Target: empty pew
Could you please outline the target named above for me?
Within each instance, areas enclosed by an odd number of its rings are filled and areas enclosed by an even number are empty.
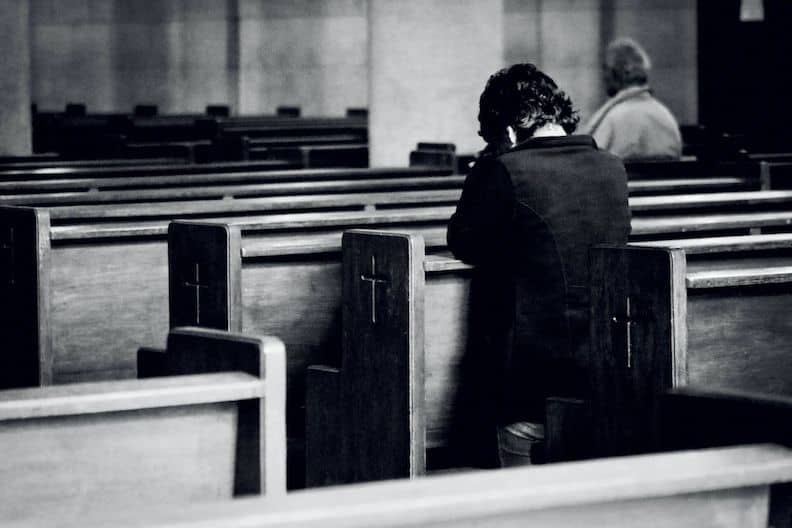
[[[160,342],[168,331],[167,219],[141,223],[50,226],[47,210],[8,207],[0,209],[0,223],[6,230],[0,238],[0,275],[2,329],[14,354],[3,356],[2,381],[6,386],[33,386],[43,384],[135,377],[135,361],[130,352],[141,346]],[[293,238],[295,231],[312,230],[316,233],[363,225],[427,225],[444,226],[451,212],[450,208],[426,208],[414,210],[328,212],[257,216],[219,217],[240,229],[256,231],[281,240]],[[116,353],[93,354],[108,338],[118,345]]]
[[[117,526],[121,528],[172,528],[254,526],[260,527],[469,526],[568,528],[587,525],[649,527],[661,526],[694,527],[709,526],[755,528],[768,527],[769,485],[789,481],[792,475],[789,450],[773,445],[682,452],[563,464],[551,466],[429,477],[420,480],[365,484],[328,489],[297,492],[281,498],[261,498],[195,506],[188,510],[172,508],[143,512],[114,512],[81,520],[80,527]]]
[[[46,193],[38,192],[31,194],[14,194],[0,197],[0,205],[30,205],[42,207],[71,205],[122,204],[164,202],[179,202],[203,200],[231,200],[239,198],[258,198],[280,196],[292,197],[343,194],[362,192],[371,193],[387,191],[417,191],[435,189],[459,189],[464,181],[464,176],[428,176],[422,175],[410,177],[405,176],[401,177],[364,179],[304,181],[264,183],[250,183],[221,185],[216,182],[211,185],[188,186],[151,188],[113,189],[98,191],[81,189]],[[307,173],[309,179],[315,176]]]
[[[82,160],[43,159],[39,160],[35,159],[19,161],[0,161],[0,175],[9,171],[16,170],[35,170],[46,169],[67,168],[116,167],[156,165],[160,166],[166,164],[183,164],[184,160],[177,157],[160,156],[156,157],[141,157],[133,159],[124,158],[120,159]]]
[[[381,180],[427,176],[452,176],[451,171],[439,169],[384,168],[370,169],[329,169],[260,171],[253,165],[251,170],[215,173],[209,170],[203,173],[157,175],[156,179],[146,176],[92,177],[60,177],[55,175],[48,179],[0,181],[0,196],[15,196],[35,193],[78,192],[89,192],[98,193],[114,190],[139,190],[163,188],[174,188],[252,184],[296,183],[309,182],[363,180]]]
[[[284,348],[276,338],[257,338],[201,329],[184,328],[171,331],[165,351],[154,353],[159,376],[148,379],[75,384],[53,387],[0,390],[0,442],[4,454],[0,474],[15,484],[0,488],[0,515],[5,523],[14,518],[47,514],[50,522],[81,519],[84,515],[102,508],[111,511],[124,507],[147,508],[157,504],[184,504],[264,493],[274,496],[285,494]]]
[[[211,163],[209,164],[195,164],[173,163],[149,165],[140,165],[100,167],[53,167],[37,169],[14,169],[3,171],[0,175],[0,181],[11,180],[36,180],[56,178],[106,178],[140,176],[152,176],[218,173],[257,171],[297,168],[292,164],[281,160],[260,160],[258,161]]]
[[[369,161],[369,154],[368,145],[355,143],[342,145],[319,145],[288,147],[268,147],[261,153],[268,159],[293,161],[306,168],[341,167],[368,167]]]
[[[662,395],[660,401],[659,445],[662,450],[696,449],[770,442],[789,447],[792,441],[792,400],[789,396],[727,389],[708,389],[687,386],[674,388]],[[784,484],[771,487],[770,525],[776,527],[792,525],[792,485]]]
[[[792,394],[792,372],[788,367],[786,351],[792,330],[786,315],[792,303],[792,263],[787,235],[764,235],[757,238],[708,239],[692,242],[657,242],[648,247],[592,249],[591,297],[593,318],[591,356],[595,452],[603,454],[626,454],[656,449],[658,401],[661,394],[672,387],[688,386],[760,391],[778,394]]]

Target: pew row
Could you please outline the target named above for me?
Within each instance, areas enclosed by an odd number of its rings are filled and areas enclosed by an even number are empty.
[[[202,173],[173,174],[159,175],[155,178],[147,176],[93,177],[63,178],[56,176],[41,180],[0,180],[0,195],[11,196],[35,193],[82,192],[100,193],[107,191],[135,190],[190,187],[273,183],[283,183],[390,179],[426,176],[452,176],[451,171],[440,169],[387,168],[367,169],[324,169],[302,170],[256,170],[254,166],[251,170],[232,172],[213,172],[209,170]]]
[[[266,173],[247,175],[243,183],[222,183],[214,179],[203,185],[189,183],[205,179],[205,175],[184,176],[140,185],[139,178],[100,181],[87,179],[45,181],[43,186],[34,185],[35,182],[0,182],[0,192],[9,192],[0,196],[0,205],[72,206],[97,204],[163,202],[179,202],[183,208],[187,200],[227,199],[252,197],[317,195],[321,194],[432,189],[461,189],[465,176],[424,174],[414,171],[389,171],[382,173],[372,173],[372,178],[357,179],[367,173],[351,174],[351,179],[345,179],[343,172],[336,174],[336,179],[324,179],[330,174],[305,172],[289,175],[293,181],[274,181],[284,176],[279,174],[272,178]],[[692,185],[680,186],[675,182],[653,181],[649,182],[631,182],[630,187],[642,185],[641,191],[660,193],[653,196],[639,196],[630,198],[630,206],[635,215],[671,210],[675,213],[689,208],[713,212],[738,208],[743,210],[777,208],[788,208],[792,198],[792,191],[715,192],[712,188]],[[687,191],[695,194],[667,195],[670,191]],[[46,185],[54,190],[44,193]],[[232,175],[228,180],[238,179],[238,175]]]
[[[0,224],[8,229],[0,238],[0,290],[3,300],[0,304],[0,326],[14,355],[3,355],[0,379],[4,387],[33,386],[45,384],[135,377],[135,360],[131,350],[163,341],[168,329],[168,273],[167,220],[154,225],[104,226],[76,226],[50,227],[46,210],[8,207],[0,209]],[[393,211],[308,213],[231,218],[235,229],[255,231],[263,238],[283,243],[298,233],[312,232],[316,235],[362,225],[406,227],[411,226],[445,226],[451,208]],[[108,338],[119,345],[116,350],[101,350]]]
[[[60,179],[71,178],[107,178],[141,176],[152,177],[170,175],[198,174],[276,170],[297,169],[294,164],[279,160],[259,160],[240,162],[225,162],[201,164],[168,163],[164,164],[96,167],[49,167],[38,169],[12,169],[0,173],[0,180],[32,180],[49,179],[56,177]]]
[[[84,350],[90,350],[101,344],[107,331],[124,351],[162,341],[167,330],[167,280],[165,243],[168,218],[131,218],[124,222],[107,223],[82,220],[82,224],[51,226],[47,209],[3,208],[0,237],[0,270],[6,279],[0,283],[3,293],[3,329],[20,355],[6,364],[8,374],[4,381],[34,386],[42,383],[120,378],[134,376],[134,361],[126,354],[119,360],[108,355],[86,360]],[[284,252],[288,238],[335,233],[336,241],[317,254],[338,253],[341,229],[362,226],[377,226],[434,228],[434,239],[442,241],[442,229],[453,210],[449,207],[378,211],[277,214],[253,217],[224,210],[220,203],[214,214],[196,209],[196,214],[230,223],[243,230],[258,231],[279,243]],[[695,215],[652,219],[636,218],[633,222],[635,234],[646,237],[673,236],[682,231],[693,233],[701,230],[748,229],[756,225],[784,227],[792,221],[792,214],[754,213],[739,215]],[[337,293],[330,306],[340,306],[340,297]],[[151,205],[154,215],[162,210]]]
[[[286,196],[290,198],[337,194],[407,191],[438,189],[461,189],[464,176],[420,176],[406,177],[351,180],[301,181],[281,183],[264,183],[219,185],[215,183],[209,186],[172,187],[123,190],[92,191],[84,190],[49,193],[41,193],[0,196],[0,205],[62,206],[67,205],[120,204],[166,202],[178,202],[183,205],[186,201],[199,200],[225,200],[224,204],[236,198],[246,198]]]
[[[763,236],[767,253],[761,257],[742,244],[732,246],[729,240],[708,239],[696,245],[683,243],[654,244],[627,248],[597,248],[592,250],[591,297],[593,319],[591,356],[595,452],[599,454],[626,454],[656,449],[659,444],[657,428],[660,396],[669,388],[687,386],[792,394],[792,373],[786,353],[792,330],[787,314],[792,306],[792,255],[780,236]],[[713,258],[713,254],[728,246],[733,252],[725,257]]]
[[[467,346],[471,267],[451,258],[426,254],[419,236],[357,231],[345,233],[343,284],[343,343],[340,361],[310,368],[307,375],[306,424],[308,483],[320,484],[411,476],[425,472],[425,450],[449,445],[449,429],[459,410],[455,406]],[[790,235],[764,235],[680,242],[686,249],[621,248],[621,252],[673,253],[677,260],[692,257],[686,280],[707,294],[713,292],[719,297],[709,299],[688,328],[688,333],[698,331],[695,343],[691,334],[685,372],[679,355],[673,360],[669,349],[689,336],[670,335],[671,313],[681,306],[668,307],[647,293],[630,303],[626,313],[624,290],[629,274],[611,261],[593,260],[592,303],[595,331],[592,358],[572,358],[597,374],[594,384],[598,431],[609,431],[615,440],[600,432],[597,446],[601,454],[622,454],[623,442],[635,442],[634,423],[656,424],[653,404],[670,383],[671,373],[686,373],[692,382],[739,387],[772,387],[779,392],[788,391],[792,376],[784,361],[784,346],[792,331],[785,322],[784,302],[791,302],[789,264],[792,252]],[[660,273],[643,261],[636,262],[630,272],[642,277],[648,291],[668,291]],[[718,283],[700,282],[711,273],[718,274]],[[718,334],[705,333],[714,326],[717,319]],[[629,352],[622,345],[630,335]],[[726,286],[733,279],[735,291]],[[674,241],[657,242],[671,246]]]
[[[165,351],[157,353],[167,376],[147,379],[74,384],[0,391],[0,448],[4,452],[0,473],[10,485],[0,487],[0,515],[4,524],[13,518],[46,514],[50,521],[77,520],[97,509],[111,510],[129,506],[149,508],[153,505],[195,503],[253,494],[283,495],[285,491],[285,373],[283,344],[275,338],[257,338],[195,328],[172,330]]]
[[[590,525],[645,527],[668,526],[698,528],[704,526],[759,528],[768,526],[769,486],[792,479],[792,465],[788,449],[771,445],[753,446],[638,456],[540,467],[428,477],[420,480],[362,484],[328,489],[296,492],[280,498],[267,497],[195,506],[188,510],[171,508],[142,512],[114,512],[81,520],[80,527],[116,526],[120,528],[181,528],[249,526],[268,527],[472,526],[567,528]],[[13,528],[42,525],[18,523]],[[63,523],[62,528],[78,525]]]

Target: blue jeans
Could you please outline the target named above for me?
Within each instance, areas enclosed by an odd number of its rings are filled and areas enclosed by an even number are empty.
[[[497,432],[498,438],[499,456],[501,467],[511,467],[529,465],[542,462],[544,458],[544,428],[543,424],[528,422],[517,422],[505,426],[499,427]]]

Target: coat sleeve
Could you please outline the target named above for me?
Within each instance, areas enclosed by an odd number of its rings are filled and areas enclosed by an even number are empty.
[[[509,246],[511,223],[514,207],[514,193],[511,180],[504,166],[492,157],[478,161],[464,183],[462,194],[455,212],[450,219],[447,232],[447,242],[454,256],[470,264],[484,264],[501,260]]]

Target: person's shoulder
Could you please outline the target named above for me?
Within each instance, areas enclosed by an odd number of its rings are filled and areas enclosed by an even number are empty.
[[[622,158],[606,150],[597,148],[591,154],[592,158],[592,162],[596,164],[601,170],[606,170],[614,174],[626,174],[626,170],[624,166],[624,163]]]

